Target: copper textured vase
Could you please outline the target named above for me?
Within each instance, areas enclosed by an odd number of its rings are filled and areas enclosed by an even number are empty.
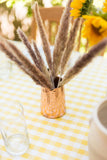
[[[52,119],[57,118],[63,116],[65,113],[65,100],[64,87],[59,87],[61,88],[57,88],[53,90],[50,90],[46,88],[42,88],[41,95],[41,111],[42,115],[43,115],[48,118],[54,118]]]

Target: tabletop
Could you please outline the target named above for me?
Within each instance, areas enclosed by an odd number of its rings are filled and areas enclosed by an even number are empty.
[[[4,101],[4,103],[15,100],[19,101],[23,105],[28,131],[30,142],[30,148],[26,153],[21,156],[12,156],[7,153],[5,149],[2,137],[0,135],[0,160],[88,160],[88,142],[89,124],[89,120],[96,105],[106,96],[107,90],[107,59],[103,57],[98,56],[74,78],[64,87],[65,89],[66,109],[66,113],[63,117],[56,119],[48,119],[41,115],[40,110],[41,91],[41,87],[36,85],[33,81],[18,68],[14,64],[12,67],[11,73],[8,78],[4,79],[0,79],[0,101]]]

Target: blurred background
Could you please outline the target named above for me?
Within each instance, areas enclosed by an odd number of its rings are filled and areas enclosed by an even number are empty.
[[[17,34],[16,31],[18,27],[22,28],[22,29],[29,37],[30,31],[30,30],[32,22],[32,5],[36,2],[34,1],[38,1],[39,6],[42,7],[60,6],[65,6],[65,4],[66,4],[64,0],[6,0],[0,0],[0,35],[4,36],[4,37],[9,39],[18,41],[19,39]]]
[[[4,36],[4,37],[9,39],[18,41],[19,39],[17,34],[16,31],[18,27],[22,28],[22,29],[29,37],[32,21],[32,5],[36,2],[34,1],[38,1],[39,6],[42,7],[62,6],[65,6],[67,1],[68,0],[0,0],[0,35]],[[101,7],[103,4],[103,0],[94,0],[94,3],[99,7]]]
[[[0,36],[2,36],[8,39],[16,41],[20,41],[20,40],[17,34],[17,28],[20,27],[25,33],[29,38],[31,33],[31,32],[33,24],[33,15],[32,8],[33,4],[37,1],[39,5],[39,7],[51,7],[56,6],[65,7],[67,2],[67,0],[0,0]],[[104,0],[94,0],[94,3],[99,9],[102,8]],[[81,40],[81,45],[80,52],[84,53],[85,52],[84,45],[86,42],[86,41],[83,37]],[[38,34],[38,44],[40,44],[40,38]],[[54,39],[55,39],[55,37],[51,37]],[[53,23],[53,27],[54,29],[54,25]]]

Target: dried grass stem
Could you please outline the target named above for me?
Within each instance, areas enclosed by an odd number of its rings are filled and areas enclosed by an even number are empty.
[[[77,18],[74,23],[73,28],[71,28],[69,39],[68,39],[66,48],[65,48],[63,56],[61,62],[61,74],[60,72],[61,76],[64,72],[66,67],[66,65],[71,54],[75,46],[76,36],[77,38],[76,34],[77,35],[78,30],[80,26],[81,19],[79,18]]]
[[[59,68],[61,61],[61,60],[64,50],[65,49],[68,36],[68,33],[70,21],[70,4],[72,1],[73,0],[69,0],[65,9],[61,18],[60,25],[60,27],[59,27],[57,35],[55,41],[53,56],[53,72],[56,77],[58,73],[59,72]]]
[[[107,42],[107,38],[103,40],[99,43],[90,49],[90,50],[87,54],[83,55],[81,59],[78,60],[74,66],[70,69],[68,71],[65,75],[63,79],[59,84],[59,86],[61,86],[65,84],[71,80],[71,78],[72,78],[82,70],[87,64],[91,62],[93,58],[99,54],[99,52],[101,52],[104,48],[105,46],[106,48]]]

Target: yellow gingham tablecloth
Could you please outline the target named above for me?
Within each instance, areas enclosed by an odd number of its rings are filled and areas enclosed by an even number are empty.
[[[84,68],[80,74],[79,74],[66,85],[65,84],[66,106],[67,110],[65,115],[61,118],[55,119],[48,119],[42,116],[40,112],[40,98],[41,88],[38,86],[26,75],[14,65],[12,69],[11,75],[8,79],[0,80],[0,101],[4,101],[4,103],[15,100],[20,101],[24,108],[24,111],[27,124],[29,137],[30,141],[30,147],[27,153],[21,156],[17,157],[11,156],[6,152],[3,141],[2,137],[0,135],[0,160],[88,160],[88,140],[89,124],[89,120],[94,109],[97,104],[106,96],[107,88],[107,60],[102,57],[96,57],[88,66]]]

